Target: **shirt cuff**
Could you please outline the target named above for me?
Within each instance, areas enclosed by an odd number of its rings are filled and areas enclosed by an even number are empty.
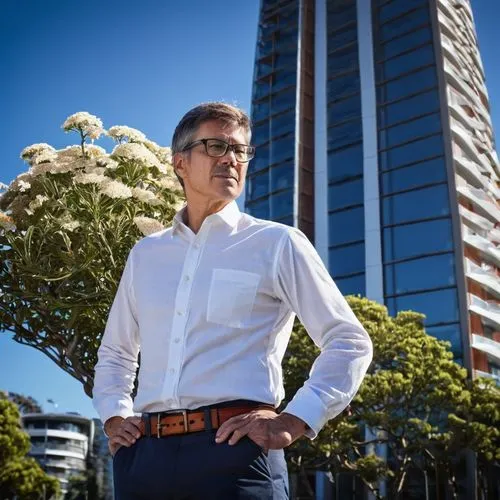
[[[328,420],[328,413],[326,407],[318,396],[310,389],[306,387],[302,387],[296,394],[292,400],[282,411],[293,415],[301,419],[311,428],[305,432],[305,436],[311,439],[315,438]]]

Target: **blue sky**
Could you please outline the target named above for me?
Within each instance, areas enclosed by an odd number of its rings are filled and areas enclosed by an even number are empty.
[[[20,150],[33,143],[47,142],[58,148],[73,143],[71,135],[65,135],[60,128],[66,116],[78,111],[87,111],[100,117],[106,127],[125,124],[140,129],[159,144],[169,145],[173,129],[184,112],[199,102],[224,99],[249,111],[259,4],[259,0],[177,0],[112,1],[90,0],[80,4],[63,0],[7,0],[0,3],[0,57],[3,77],[0,81],[2,120],[0,143],[3,159],[0,168],[0,181],[7,183],[27,168],[19,158]],[[97,416],[79,384],[42,354],[29,347],[17,345],[8,335],[0,333],[0,389],[23,393],[37,399],[47,411],[55,409],[46,401],[51,398],[58,403],[57,411],[77,411],[86,416]],[[475,0],[473,4],[482,56],[485,68],[495,129],[500,130],[500,67],[497,54],[500,37],[495,30],[500,10],[499,0]]]

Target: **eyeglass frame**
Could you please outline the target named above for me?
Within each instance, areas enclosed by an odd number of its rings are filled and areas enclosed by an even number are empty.
[[[244,161],[236,159],[241,163],[247,163],[252,160],[255,156],[255,152],[256,150],[255,146],[244,144],[231,144],[221,139],[217,138],[202,138],[204,139],[199,139],[190,143],[181,150],[182,153],[192,148],[197,145],[202,144],[204,145],[206,154],[210,157],[215,158],[219,158],[224,156],[229,152],[227,151],[232,151],[236,157],[236,153],[235,148],[239,146],[243,146],[247,148],[253,148],[253,155],[249,159]],[[209,140],[217,141],[226,145],[226,149],[224,153],[218,156],[209,155],[207,143]]]

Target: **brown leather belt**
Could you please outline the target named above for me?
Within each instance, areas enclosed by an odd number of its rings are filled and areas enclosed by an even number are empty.
[[[226,421],[235,416],[247,413],[257,409],[265,409],[275,411],[274,407],[267,405],[259,405],[255,406],[248,406],[209,408],[205,410],[181,410],[177,412],[148,414],[143,414],[140,426],[142,436],[148,436],[160,438],[164,437],[213,429],[217,429]],[[205,421],[210,417],[210,422]]]

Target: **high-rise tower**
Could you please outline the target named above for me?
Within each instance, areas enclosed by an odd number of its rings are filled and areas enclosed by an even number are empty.
[[[426,314],[427,333],[451,342],[455,358],[467,367],[472,376],[488,376],[500,381],[500,215],[499,162],[496,154],[484,73],[478,48],[471,5],[468,0],[261,0],[252,105],[252,114],[257,155],[249,167],[245,204],[248,213],[299,227],[311,238],[343,294],[360,294],[386,304],[391,314],[408,308]]]

